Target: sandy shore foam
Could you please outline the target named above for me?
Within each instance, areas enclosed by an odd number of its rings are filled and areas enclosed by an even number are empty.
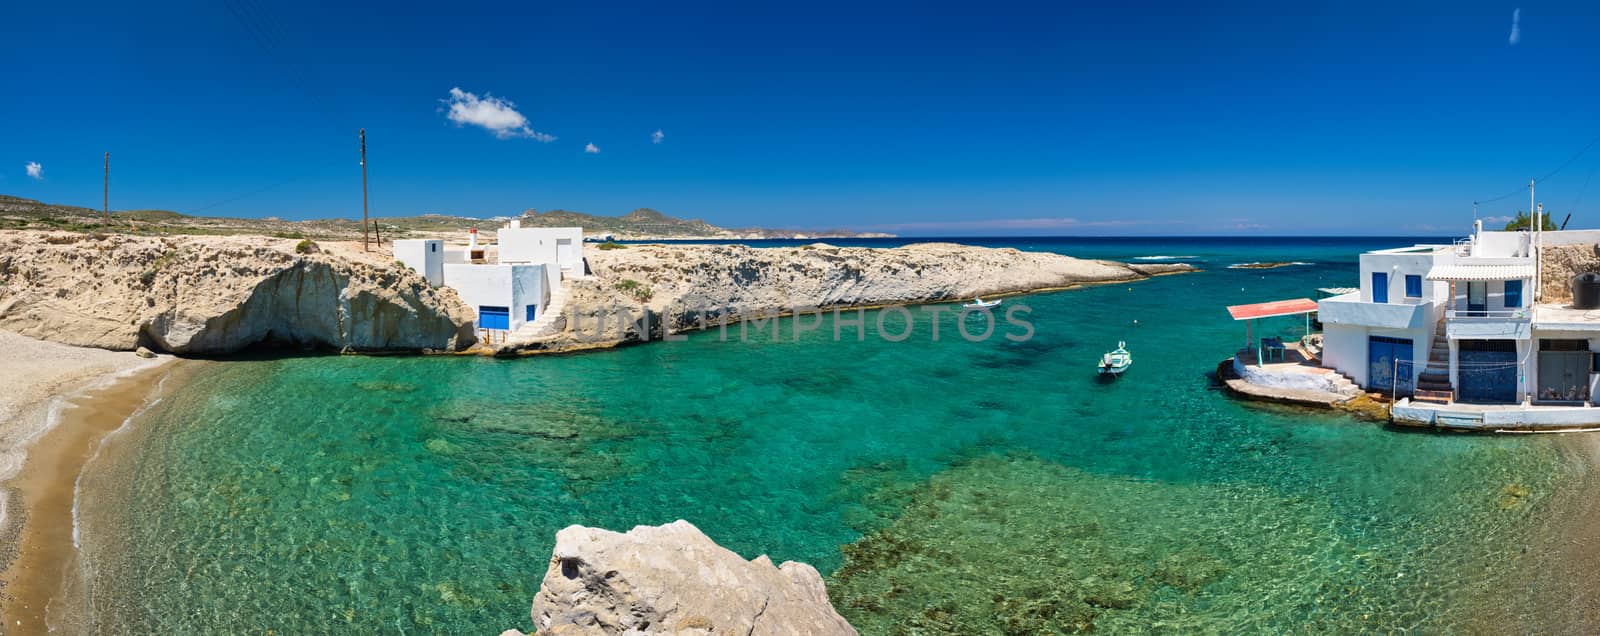
[[[0,368],[0,442],[0,512],[0,571],[8,571],[18,557],[17,552],[27,514],[21,506],[15,483],[27,464],[29,452],[56,428],[73,398],[115,386],[118,382],[171,361],[170,356],[144,360],[133,353],[83,348],[36,340],[0,330],[0,349],[6,352],[7,363]]]

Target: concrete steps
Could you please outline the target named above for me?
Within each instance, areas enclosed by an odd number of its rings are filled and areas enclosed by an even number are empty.
[[[532,323],[526,323],[510,335],[508,341],[518,343],[527,342],[557,334],[564,325],[564,307],[567,295],[567,287],[564,280],[552,293],[550,300],[543,312]]]
[[[1453,387],[1450,382],[1449,369],[1449,347],[1445,323],[1441,320],[1437,326],[1430,351],[1428,364],[1419,375],[1413,397],[1414,401],[1444,404],[1449,403],[1453,397]]]
[[[1452,397],[1452,392],[1447,390],[1442,391],[1425,389],[1419,387],[1412,396],[1412,400],[1416,402],[1425,402],[1439,404],[1448,404]]]

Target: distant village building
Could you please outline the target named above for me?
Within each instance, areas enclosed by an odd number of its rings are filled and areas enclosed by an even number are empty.
[[[536,321],[549,307],[553,295],[565,279],[588,275],[583,255],[582,228],[522,228],[518,219],[496,232],[496,244],[492,250],[478,243],[476,229],[470,231],[466,249],[449,249],[439,239],[409,239],[394,241],[395,259],[424,275],[430,284],[450,287],[475,311],[478,329],[512,332]]]

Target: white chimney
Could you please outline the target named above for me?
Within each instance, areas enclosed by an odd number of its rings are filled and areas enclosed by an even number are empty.
[[[510,221],[509,226],[510,229],[520,229],[521,227],[520,219],[514,219]]]
[[[476,250],[478,249],[477,234],[477,229],[472,227],[469,231],[469,251]]]

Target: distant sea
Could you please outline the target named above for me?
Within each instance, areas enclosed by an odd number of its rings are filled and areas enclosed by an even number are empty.
[[[1561,488],[1587,465],[1548,436],[1495,437],[1404,433],[1332,413],[1242,403],[1221,393],[1208,373],[1245,338],[1225,305],[1315,295],[1318,287],[1356,286],[1358,252],[1443,238],[932,238],[1107,259],[1194,263],[1203,272],[1007,299],[1003,309],[1026,304],[1036,334],[1025,342],[955,338],[958,316],[913,311],[913,336],[903,341],[834,339],[832,319],[796,338],[721,341],[717,332],[597,353],[513,360],[321,356],[206,362],[187,384],[132,423],[126,445],[95,460],[83,480],[84,600],[93,628],[129,633],[320,632],[487,633],[530,626],[528,612],[559,528],[578,523],[619,530],[686,519],[741,556],[808,561],[827,576],[835,607],[865,633],[1242,632],[1461,631],[1522,593],[1512,584],[1542,556],[1527,538],[1561,503]],[[1123,340],[1136,361],[1122,380],[1102,382],[1093,364]],[[1305,263],[1272,270],[1228,269],[1231,264],[1272,261]],[[924,239],[867,239],[828,243],[885,247]],[[1300,336],[1300,320],[1263,323],[1286,337]],[[817,241],[757,241],[756,245],[796,245]]]

